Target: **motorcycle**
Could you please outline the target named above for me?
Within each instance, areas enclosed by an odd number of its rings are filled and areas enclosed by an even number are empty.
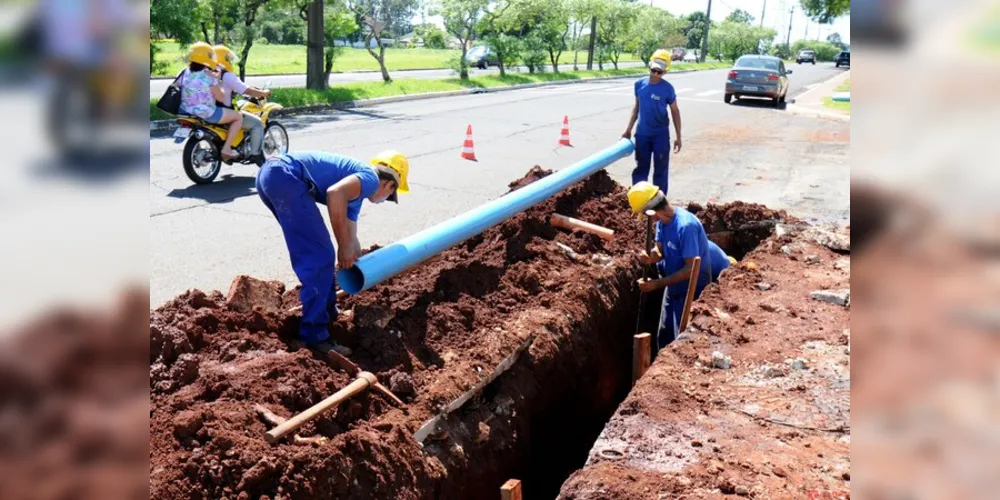
[[[184,115],[176,119],[180,126],[173,135],[176,144],[186,141],[183,153],[183,164],[186,175],[196,184],[209,184],[219,175],[223,162],[229,165],[235,163],[260,165],[251,153],[246,130],[240,129],[233,143],[234,158],[224,159],[220,153],[228,134],[228,126],[209,123],[197,117]],[[260,99],[248,97],[235,102],[236,111],[246,112],[260,117],[264,125],[262,152],[264,159],[287,153],[289,141],[287,130],[278,121],[269,119],[270,114],[275,110],[284,108],[281,104],[269,102],[265,97]]]

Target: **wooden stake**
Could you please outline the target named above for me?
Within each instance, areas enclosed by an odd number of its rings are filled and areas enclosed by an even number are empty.
[[[642,333],[634,336],[633,347],[633,356],[632,385],[634,386],[639,378],[643,376],[648,369],[651,363],[651,335],[648,333]]]
[[[689,279],[689,286],[678,333],[678,335],[682,332],[686,330],[690,314],[690,310],[693,302],[697,286],[701,263],[701,257],[695,257],[691,272]]]
[[[501,500],[522,500],[521,480],[511,479],[504,483],[501,488]]]
[[[557,227],[571,231],[578,230],[594,234],[607,241],[611,241],[614,237],[614,231],[610,229],[577,219],[555,213],[551,215],[549,221],[552,226]]]
[[[352,396],[366,390],[377,382],[375,376],[368,372],[361,372],[355,381],[351,382],[348,386],[313,406],[287,420],[265,434],[268,443],[273,444],[277,442],[286,435],[296,430],[306,423],[316,418],[326,411],[335,407]]]

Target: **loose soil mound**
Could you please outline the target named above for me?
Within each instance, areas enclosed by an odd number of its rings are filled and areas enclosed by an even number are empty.
[[[298,305],[296,295],[277,284],[260,286],[227,303],[222,294],[190,291],[150,314],[150,496],[157,498],[483,498],[495,496],[500,484],[511,477],[522,477],[533,490],[553,496],[567,472],[582,465],[587,449],[627,391],[632,333],[636,311],[636,243],[643,240],[641,224],[628,215],[623,189],[602,172],[526,212],[369,291],[347,299],[344,306],[355,309],[354,323],[334,326],[334,336],[356,349],[352,360],[395,390],[408,406],[397,410],[380,394],[363,395],[301,428],[300,436],[328,436],[329,442],[302,446],[286,442],[271,446],[262,438],[270,426],[253,411],[258,403],[284,418],[299,412],[348,384],[354,375],[303,348],[294,339],[299,317],[284,311]],[[428,441],[423,448],[411,437],[417,428],[488,373],[530,335],[535,341],[511,369],[447,421],[444,440]],[[552,211],[598,223],[617,231],[614,242],[606,242],[593,235],[556,230],[545,222]],[[536,168],[511,188],[521,187],[547,173]],[[556,242],[570,247],[575,254],[566,253]]]
[[[811,242],[806,232],[770,238],[724,274],[720,284],[710,286],[692,309],[692,327],[661,353],[612,418],[591,451],[587,466],[571,476],[561,489],[560,499],[598,499],[717,498],[734,494],[756,498],[794,499],[807,498],[850,498],[850,309],[810,298],[811,291],[850,287],[850,258]],[[716,350],[723,356],[713,361]],[[732,365],[725,369],[727,355]]]

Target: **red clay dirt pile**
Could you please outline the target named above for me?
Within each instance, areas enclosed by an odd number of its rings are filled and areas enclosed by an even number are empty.
[[[726,271],[718,285],[710,286],[692,309],[692,326],[660,354],[616,412],[593,447],[585,468],[574,473],[562,487],[560,500],[675,499],[725,498],[729,495],[773,499],[850,498],[850,256],[841,248],[842,238],[815,227],[777,225],[774,235],[748,254],[737,266]]]
[[[634,243],[643,241],[641,225],[628,214],[623,190],[602,171],[547,201],[381,285],[343,302],[356,313],[352,324],[335,324],[334,336],[355,349],[352,361],[390,387],[407,405],[400,410],[378,393],[363,394],[298,430],[300,437],[327,437],[328,441],[304,445],[288,440],[273,446],[265,443],[264,434],[271,426],[253,410],[258,403],[283,418],[296,414],[347,385],[355,376],[294,341],[298,320],[297,295],[280,284],[239,277],[228,300],[218,292],[189,291],[150,313],[150,498],[483,498],[495,496],[502,482],[514,476],[532,488],[554,497],[563,478],[583,464],[585,453],[628,389],[631,331],[637,305],[634,282],[638,269]],[[460,409],[422,446],[411,437],[422,424],[485,376],[529,337],[534,341],[506,373]],[[554,212],[598,223],[617,232],[611,243],[589,234],[568,232],[550,227],[546,219]],[[549,173],[536,168],[510,187],[518,188]],[[566,453],[578,457],[574,463],[563,459]]]

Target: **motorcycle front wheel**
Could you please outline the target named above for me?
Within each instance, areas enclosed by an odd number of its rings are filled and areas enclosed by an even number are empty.
[[[199,139],[193,136],[185,144],[183,155],[183,164],[186,175],[197,184],[209,184],[217,177],[221,170],[221,154],[219,146],[207,138]]]
[[[283,125],[276,121],[269,121],[266,128],[262,148],[262,152],[265,158],[271,158],[271,157],[287,153],[289,148],[289,140],[287,131]]]

